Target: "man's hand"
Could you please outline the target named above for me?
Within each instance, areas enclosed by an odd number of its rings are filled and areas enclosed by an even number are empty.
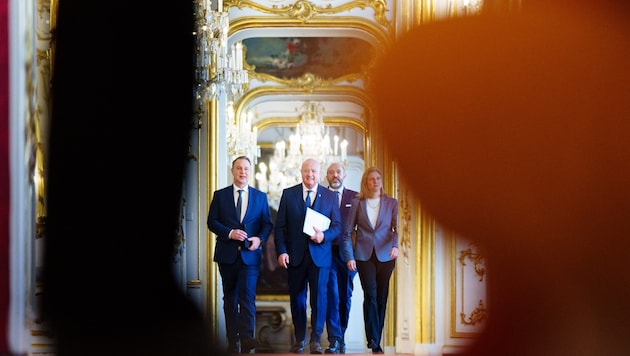
[[[284,268],[288,268],[289,260],[289,255],[286,253],[282,253],[282,254],[278,256],[278,264]]]
[[[313,231],[314,229],[315,233],[311,238],[312,241],[319,244],[320,243],[324,240],[324,235],[322,231],[323,230],[318,229],[317,227],[313,226]]]
[[[233,229],[229,234],[229,239],[240,241],[242,242],[243,241],[247,238],[247,234],[244,230],[238,229]]]
[[[256,236],[252,236],[252,237],[247,238],[251,243],[248,249],[248,250],[253,251],[257,249],[258,249],[261,244],[261,240],[260,238]]]

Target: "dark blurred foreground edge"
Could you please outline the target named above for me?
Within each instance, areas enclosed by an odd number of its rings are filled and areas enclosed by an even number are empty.
[[[171,255],[174,242],[192,112],[192,4],[185,1],[143,3],[64,0],[59,2],[58,26],[56,34],[56,52],[52,91],[52,115],[48,185],[48,237],[45,249],[44,294],[44,315],[54,334],[59,355],[206,355],[218,353],[211,344],[213,332],[200,310],[178,289],[171,271]]]

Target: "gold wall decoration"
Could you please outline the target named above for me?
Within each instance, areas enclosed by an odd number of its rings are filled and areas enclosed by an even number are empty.
[[[474,269],[475,273],[479,276],[479,281],[483,281],[486,271],[485,264],[485,260],[484,256],[471,248],[470,248],[460,251],[459,260],[462,268],[467,265],[466,262],[467,259],[473,262]]]
[[[268,74],[251,72],[250,78],[259,80],[261,82],[272,82],[283,85],[287,87],[294,88],[309,93],[313,93],[316,88],[332,87],[343,82],[355,82],[363,77],[359,74],[349,74],[338,78],[327,80],[321,78],[311,73],[306,73],[299,78],[289,79],[278,78]]]
[[[485,257],[479,245],[462,237],[453,234],[448,237],[453,247],[451,251],[451,274],[451,283],[452,288],[451,297],[451,337],[456,338],[473,337],[482,332],[489,315],[486,305],[487,301],[486,294],[487,294]]]
[[[461,323],[464,325],[470,325],[474,326],[483,321],[488,317],[488,312],[482,300],[479,300],[479,306],[472,311],[469,317],[467,317],[466,313],[462,312],[460,313]]]
[[[411,247],[411,233],[412,211],[411,200],[406,192],[400,192],[399,198],[399,223],[400,227],[399,232],[399,245],[402,252],[405,264],[409,264],[410,251]]]
[[[339,14],[355,9],[373,8],[374,12],[374,18],[376,22],[385,27],[391,30],[391,25],[386,17],[386,13],[387,9],[385,0],[357,0],[348,2],[334,8],[330,3],[325,6],[317,6],[309,1],[299,0],[292,4],[286,5],[267,7],[253,1],[247,0],[224,1],[224,9],[228,9],[229,7],[248,8],[264,13],[294,19],[304,23],[308,22],[314,18],[319,16]]]

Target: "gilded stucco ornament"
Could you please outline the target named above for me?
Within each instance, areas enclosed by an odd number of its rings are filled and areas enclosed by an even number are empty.
[[[473,262],[475,272],[479,277],[479,281],[483,281],[486,271],[485,264],[485,260],[484,256],[477,251],[470,248],[460,251],[460,255],[459,259],[461,266],[466,266],[465,260],[467,259]]]
[[[485,320],[488,316],[488,312],[482,300],[480,300],[477,308],[474,309],[468,318],[464,312],[460,313],[461,323],[464,325],[469,325],[473,326]]]
[[[248,8],[264,13],[269,14],[287,17],[305,22],[321,15],[333,15],[343,13],[357,8],[361,9],[372,8],[374,11],[374,18],[376,22],[385,27],[391,30],[391,26],[386,16],[387,8],[385,0],[358,0],[348,2],[336,7],[329,4],[323,7],[315,5],[309,1],[299,0],[292,4],[280,6],[274,5],[271,7],[264,6],[254,1],[246,0],[238,0],[234,1],[228,0],[223,3],[224,9],[228,9],[229,7]]]

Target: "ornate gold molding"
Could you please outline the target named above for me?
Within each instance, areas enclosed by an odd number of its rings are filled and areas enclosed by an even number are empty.
[[[238,0],[234,1],[228,0],[224,2],[224,8],[226,11],[229,7],[248,8],[264,13],[292,19],[306,23],[319,16],[333,15],[349,11],[356,8],[362,9],[371,8],[374,10],[374,18],[376,22],[391,31],[392,26],[386,17],[386,13],[387,9],[385,0],[357,0],[348,2],[335,7],[328,3],[325,7],[315,5],[311,1],[299,0],[292,4],[268,7],[249,0]]]
[[[482,300],[480,299],[478,307],[473,310],[467,319],[466,314],[462,311],[460,314],[461,322],[463,325],[471,325],[473,326],[485,320],[488,316],[488,312]]]
[[[474,269],[475,273],[479,276],[479,282],[483,281],[486,272],[485,263],[485,257],[476,250],[474,252],[471,247],[467,249],[460,251],[459,261],[462,268],[466,265],[466,259],[467,259],[473,262]]]
[[[292,79],[288,79],[280,78],[267,74],[250,71],[250,78],[258,80],[263,83],[268,82],[272,82],[283,85],[287,87],[303,90],[312,93],[315,88],[330,87],[336,86],[345,83],[352,83],[364,79],[367,75],[367,73],[355,73],[346,75],[333,79],[324,79],[311,73],[305,73],[300,77]]]
[[[399,246],[404,258],[404,264],[410,264],[409,258],[411,247],[411,230],[412,214],[411,199],[406,192],[401,192],[399,199],[399,219],[401,228],[399,230]]]
[[[482,330],[483,323],[488,317],[488,311],[486,307],[486,283],[485,278],[487,271],[485,263],[485,257],[477,244],[471,241],[458,236],[452,232],[448,232],[447,237],[452,247],[451,252],[451,302],[451,338],[462,338],[477,337]],[[468,265],[472,262],[472,266]]]

